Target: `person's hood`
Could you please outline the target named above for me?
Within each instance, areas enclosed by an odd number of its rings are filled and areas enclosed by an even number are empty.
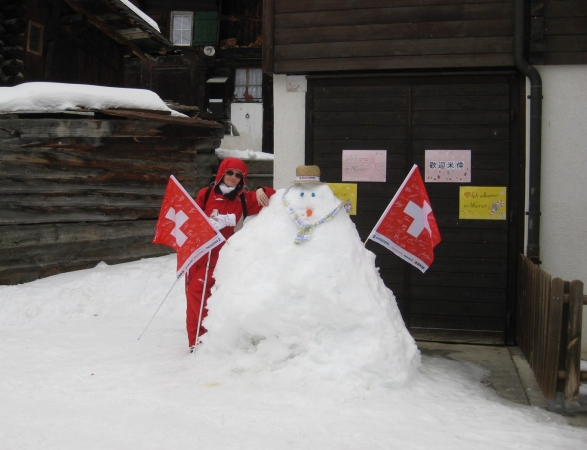
[[[247,167],[245,163],[241,160],[237,158],[229,157],[224,159],[223,159],[219,166],[214,184],[214,186],[218,185],[222,180],[226,171],[231,169],[240,171],[243,175],[241,182],[237,186],[237,196],[243,191],[246,184],[248,173]]]

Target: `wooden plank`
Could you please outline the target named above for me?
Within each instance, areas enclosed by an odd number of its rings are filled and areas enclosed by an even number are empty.
[[[551,295],[549,304],[548,319],[548,337],[545,358],[544,383],[540,386],[545,397],[551,399],[555,399],[558,376],[559,350],[560,352],[563,305],[563,299],[564,283],[562,279],[558,278],[554,278],[551,283]]]
[[[263,32],[262,63],[263,73],[269,74],[273,73],[274,67],[274,54],[275,32],[274,26],[275,20],[274,16],[275,14],[275,0],[264,0],[262,5],[263,9],[263,22],[262,24]]]
[[[414,98],[413,103],[413,107],[414,111],[461,111],[499,110],[509,110],[509,96],[476,95],[464,96],[460,97],[447,95],[448,96],[420,97]]]
[[[486,54],[425,55],[409,56],[379,57],[341,58],[337,57],[318,59],[311,59],[288,60],[284,61],[276,60],[274,73],[283,74],[304,74],[313,72],[359,70],[408,69],[447,68],[499,67],[515,65],[513,51],[501,54],[492,53]]]
[[[437,328],[470,330],[487,331],[493,331],[504,332],[504,317],[473,317],[426,315],[410,314],[409,323],[409,327]]]
[[[513,19],[513,1],[505,1],[501,3],[477,4],[470,4],[460,5],[456,4],[433,6],[428,5],[418,6],[372,8],[348,10],[342,9],[327,11],[321,11],[286,13],[275,13],[275,29],[302,28],[310,28],[320,26],[348,26],[356,25],[408,23],[421,22],[505,19]]]
[[[506,313],[506,307],[505,303],[482,303],[478,302],[474,303],[450,301],[444,300],[440,301],[418,300],[411,299],[410,304],[410,314],[427,314],[470,317],[505,317]]]
[[[513,19],[478,20],[441,22],[439,21],[412,23],[397,23],[392,26],[388,24],[375,24],[335,26],[319,26],[308,28],[277,29],[275,33],[275,46],[281,46],[295,44],[342,42],[348,41],[349,36],[353,36],[353,42],[366,41],[379,41],[407,39],[430,39],[514,36]]]
[[[501,54],[513,51],[513,37],[509,36],[490,37],[415,39],[411,40],[403,39],[398,40],[356,41],[279,45],[275,47],[275,59],[281,61],[290,60],[331,58],[334,54],[337,58],[346,58],[398,56],[433,55],[476,54]]]
[[[583,0],[575,0],[553,1],[544,1],[544,17],[553,18],[559,18],[568,17],[572,18],[577,17],[587,17],[587,3]]]
[[[550,35],[546,40],[546,52],[553,53],[587,52],[587,34],[583,35]],[[587,21],[587,17],[583,20]]]
[[[93,120],[87,119],[81,120],[73,119],[69,120],[65,119],[8,119],[2,121],[3,128],[10,131],[13,135],[18,137],[44,139],[80,137],[84,138],[119,137],[146,137],[161,136],[193,138],[204,137],[212,138],[223,137],[223,129],[217,128],[207,128],[192,126],[182,126],[167,124],[160,122],[152,122],[136,120]]]
[[[414,338],[420,341],[445,342],[467,344],[500,345],[504,345],[504,333],[500,331],[496,331],[482,330],[484,331],[432,328],[422,328],[410,326],[409,331]]]
[[[566,345],[566,368],[565,391],[565,399],[569,401],[578,401],[581,382],[580,377],[581,353],[581,339],[583,306],[583,281],[575,280],[570,283],[569,301],[568,330]]]
[[[553,35],[582,35],[587,34],[587,22],[586,17],[577,17],[551,18],[545,17],[544,24],[544,32],[546,37]]]
[[[275,4],[275,11],[279,13],[311,11],[346,10],[370,8],[379,8],[389,6],[389,0],[362,0],[358,2],[355,0],[301,0],[293,2],[290,0],[274,0]],[[411,6],[457,4],[466,4],[473,3],[477,4],[484,3],[503,3],[505,0],[394,0],[394,6],[399,7]]]
[[[483,110],[479,111],[414,111],[412,115],[412,125],[416,126],[421,125],[509,125],[510,117],[509,111],[505,110],[490,110],[488,111]]]
[[[466,302],[488,302],[505,303],[506,299],[506,293],[505,289],[495,288],[482,289],[482,290],[469,287],[453,287],[415,286],[410,288],[410,295],[412,299],[429,300],[433,300],[440,301],[450,299],[453,301]]]
[[[469,139],[465,140],[443,139],[433,137],[429,139],[413,139],[413,153],[416,154],[424,155],[425,150],[434,149],[471,150],[476,157],[480,155],[490,155],[494,156],[507,154],[509,149],[509,141],[505,140],[481,140]],[[475,157],[471,163],[475,164]]]
[[[494,286],[505,286],[506,274],[501,274],[497,273],[491,274],[478,273],[458,274],[451,274],[428,271],[424,274],[414,272],[411,276],[411,286],[463,287],[482,288],[490,288]],[[444,252],[453,257],[454,252],[451,250]]]
[[[331,112],[315,111],[313,117],[313,122],[315,126],[330,125],[344,125],[348,126],[357,125],[387,126],[392,125],[406,125],[406,116],[404,112],[398,111],[383,111],[379,112],[365,111]]]
[[[376,97],[372,98],[316,98],[314,104],[314,111],[338,111],[342,112],[349,111],[375,112],[384,111],[404,111],[406,104],[406,97],[401,97],[383,98]]]
[[[314,139],[317,140],[325,139],[330,140],[334,139],[339,140],[343,139],[358,140],[365,140],[371,138],[383,140],[392,139],[396,139],[401,140],[405,139],[405,127],[401,126],[388,126],[386,127],[378,126],[317,126],[314,129]]]
[[[329,99],[336,98],[377,98],[400,97],[404,97],[408,94],[405,86],[382,85],[379,84],[359,85],[354,84],[350,86],[346,85],[338,86],[322,86],[314,88],[314,96],[316,99],[321,98],[325,98]],[[378,81],[373,80],[372,82],[377,83]]]
[[[414,138],[419,140],[428,139],[438,139],[455,140],[466,139],[464,140],[475,139],[492,140],[496,139],[501,140],[509,140],[509,127],[496,125],[481,125],[477,126],[473,125],[466,126],[450,125],[428,125],[426,126],[415,126],[412,128]]]
[[[429,84],[413,86],[413,97],[444,97],[467,96],[500,96],[507,97],[509,94],[509,85],[505,82],[503,83],[488,83],[466,84]]]

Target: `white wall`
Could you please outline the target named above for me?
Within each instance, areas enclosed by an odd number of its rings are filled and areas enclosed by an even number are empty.
[[[221,148],[232,150],[245,150],[262,151],[263,113],[263,105],[260,103],[231,103],[231,123],[238,129],[239,136],[226,135],[221,142]]]
[[[587,284],[587,66],[538,66],[543,86],[542,159],[541,186],[541,204],[540,257],[543,263],[542,267],[554,277],[560,277],[566,280],[580,279]],[[584,306],[582,350],[587,351],[587,307]]]
[[[274,75],[273,81],[274,95],[274,187],[278,189],[290,186],[295,177],[296,166],[305,164],[305,116],[307,81],[305,76]]]

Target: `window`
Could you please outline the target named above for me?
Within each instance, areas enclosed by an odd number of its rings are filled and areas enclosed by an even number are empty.
[[[235,90],[234,95],[236,100],[239,101],[262,102],[262,68],[240,68],[236,69],[235,80]]]
[[[43,46],[43,42],[44,26],[33,21],[29,21],[28,26],[28,30],[27,51],[36,55],[42,56]]]
[[[193,12],[171,11],[171,40],[174,45],[188,46],[191,45],[192,40],[193,20]]]

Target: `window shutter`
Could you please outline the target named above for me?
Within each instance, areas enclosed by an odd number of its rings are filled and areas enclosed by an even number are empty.
[[[216,45],[217,31],[218,15],[218,11],[196,11],[194,17],[193,46],[212,45]]]

